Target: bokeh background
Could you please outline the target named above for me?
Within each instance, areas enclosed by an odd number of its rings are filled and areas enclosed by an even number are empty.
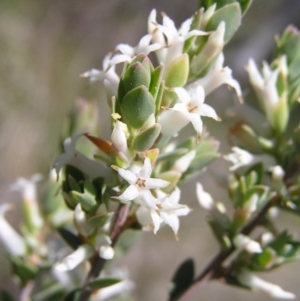
[[[86,0],[0,0],[0,167],[0,202],[9,202],[17,199],[18,195],[8,190],[9,185],[19,176],[28,177],[37,172],[47,175],[51,167],[54,157],[58,154],[64,120],[74,104],[81,97],[102,102],[105,107],[106,102],[100,85],[88,86],[86,81],[80,78],[79,74],[92,68],[101,68],[104,55],[113,49],[119,42],[135,45],[146,32],[148,16],[152,8],[165,12],[179,25],[195,11],[197,4],[197,0]],[[219,249],[205,221],[205,215],[197,204],[195,197],[195,182],[186,185],[183,196],[183,203],[188,203],[194,210],[188,218],[182,218],[178,243],[174,238],[169,228],[165,227],[155,236],[150,233],[145,234],[123,260],[122,265],[128,269],[131,277],[137,284],[136,299],[144,301],[166,300],[168,283],[177,265],[187,257],[194,257],[199,272]],[[251,55],[257,62],[271,57],[274,44],[274,34],[280,34],[287,25],[294,24],[300,27],[300,0],[254,0],[251,8],[243,20],[242,27],[225,49],[226,64],[232,68],[234,76],[239,80],[246,94],[248,89],[244,67]],[[267,297],[212,282],[192,296],[190,301],[203,300],[272,300]],[[280,284],[287,290],[291,290],[300,296],[299,275],[300,263],[295,263],[268,274],[264,278]],[[210,166],[209,171],[197,178],[215,198],[226,202],[226,193],[215,179],[216,174],[220,175],[228,165],[221,159]],[[224,113],[233,96],[226,88],[220,88],[208,100],[226,122],[230,122]],[[208,130],[219,139],[226,141],[226,127],[207,120]],[[2,286],[8,285],[9,271],[5,260],[5,256],[1,255],[1,268]],[[279,220],[280,226],[284,229],[288,223],[293,225],[296,232],[299,221],[282,215]],[[104,118],[99,127],[106,134],[109,129]],[[228,152],[228,144],[221,147],[223,153]]]

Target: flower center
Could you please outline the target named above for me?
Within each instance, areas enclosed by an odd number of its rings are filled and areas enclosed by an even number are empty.
[[[198,108],[198,106],[193,104],[194,103],[190,102],[186,105],[187,107],[187,111],[188,109],[189,113],[193,113],[197,112]]]
[[[138,178],[138,179],[135,184],[139,189],[142,189],[146,187],[146,180],[141,178]]]

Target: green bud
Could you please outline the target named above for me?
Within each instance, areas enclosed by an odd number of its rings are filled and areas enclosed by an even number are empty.
[[[134,137],[132,144],[132,146],[135,150],[141,152],[150,149],[153,144],[160,134],[161,128],[160,124],[154,124],[154,125],[141,133]]]
[[[165,77],[165,85],[168,87],[181,87],[185,85],[187,81],[189,72],[189,58],[187,54],[184,54],[176,58],[171,62],[166,70]]]
[[[121,104],[121,109],[122,117],[126,120],[126,124],[136,129],[141,128],[148,119],[151,114],[154,114],[155,110],[155,105],[153,97],[145,86],[141,86],[134,89],[127,93],[123,100]]]

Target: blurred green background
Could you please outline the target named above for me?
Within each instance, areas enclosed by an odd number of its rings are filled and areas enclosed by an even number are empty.
[[[0,192],[0,202],[14,201],[18,196],[8,191],[8,186],[19,176],[28,177],[36,172],[47,174],[51,167],[54,157],[58,154],[63,122],[76,100],[80,98],[95,99],[107,106],[99,83],[89,87],[86,81],[80,78],[79,74],[92,68],[101,68],[104,55],[113,49],[119,42],[135,45],[147,30],[147,18],[152,8],[165,12],[179,25],[195,11],[198,1],[168,0],[89,0],[85,1],[73,0],[0,0],[0,151],[1,155]],[[124,258],[123,265],[127,267],[133,280],[137,283],[136,299],[145,301],[166,299],[168,282],[176,266],[187,257],[194,257],[199,271],[218,250],[205,221],[205,216],[195,200],[195,182],[186,185],[182,203],[188,203],[194,210],[188,218],[182,218],[178,243],[169,229],[164,227],[156,236],[150,233],[145,234],[133,250]],[[240,29],[226,49],[226,64],[232,68],[234,76],[241,81],[243,90],[247,92],[246,75],[244,68],[250,56],[258,62],[263,59],[268,59],[272,54],[273,41],[274,34],[280,34],[287,25],[294,24],[300,27],[300,0],[254,0],[253,4],[243,21]],[[233,300],[269,300],[267,296],[253,294],[216,283],[210,283],[188,300]],[[288,290],[300,294],[299,281],[299,263],[294,263],[264,277],[278,283]],[[217,187],[212,175],[221,172],[220,168],[229,166],[221,159],[210,167],[210,171],[195,180],[204,182],[204,186],[218,200],[224,200],[224,191]],[[232,96],[223,86],[209,98],[217,112],[221,115],[228,103],[223,100]],[[218,138],[226,138],[225,128],[208,121],[209,131]],[[101,131],[108,133],[109,128],[104,118],[99,126]],[[2,277],[8,275],[8,268],[2,268]],[[300,221],[289,219],[296,227]],[[281,223],[283,229],[287,219],[283,217]],[[226,152],[229,146],[225,146],[221,151]],[[7,281],[3,281],[2,286],[7,285]]]

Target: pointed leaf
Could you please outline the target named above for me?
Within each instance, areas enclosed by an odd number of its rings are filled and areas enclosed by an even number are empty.
[[[176,58],[169,64],[165,74],[165,85],[168,87],[181,87],[185,85],[187,81],[189,73],[189,58],[187,54],[186,53]]]
[[[155,141],[158,137],[160,133],[161,129],[161,125],[159,124],[154,124],[154,125],[141,133],[134,137],[132,144],[132,146],[136,151],[140,152],[145,151],[151,148]]]
[[[224,36],[225,43],[227,43],[237,30],[241,23],[241,18],[242,18],[240,5],[237,3],[233,3],[227,5],[216,11],[209,21],[206,28],[206,31],[212,31],[216,30],[221,21],[225,21],[226,25],[225,30],[225,38]]]
[[[76,250],[79,246],[81,243],[80,239],[73,233],[69,230],[65,228],[58,228],[57,230],[58,232],[65,241],[72,249]]]
[[[154,114],[155,108],[154,99],[145,86],[141,86],[132,90],[128,93],[126,95],[123,100],[122,105],[121,103],[122,116],[126,121],[127,124],[136,129],[141,128],[148,119],[151,114]]]
[[[84,135],[96,146],[103,152],[108,155],[110,154],[110,150],[112,143],[109,141],[104,140],[100,138],[96,137],[86,134]]]
[[[89,282],[88,285],[91,289],[92,291],[96,291],[96,290],[111,286],[118,283],[123,280],[122,279],[115,277],[109,277],[105,278],[101,278],[95,279]]]
[[[195,271],[194,267],[194,263],[193,260],[189,258],[182,262],[180,266],[178,267],[176,272],[172,279],[172,287],[169,294],[171,300],[177,296],[181,295],[181,293],[185,291],[185,289],[192,283],[194,276]]]

